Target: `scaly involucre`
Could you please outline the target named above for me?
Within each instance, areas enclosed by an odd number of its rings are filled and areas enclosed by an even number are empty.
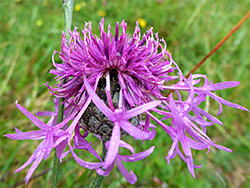
[[[54,100],[56,108],[55,112],[41,112],[36,115],[52,116],[47,125],[16,102],[18,108],[41,130],[28,132],[23,132],[17,129],[15,134],[6,134],[8,138],[20,140],[26,139],[42,141],[29,159],[16,172],[21,170],[33,163],[26,177],[26,182],[28,182],[32,174],[42,160],[47,158],[53,148],[57,148],[57,156],[61,160],[70,152],[78,163],[85,168],[95,169],[98,174],[106,176],[110,173],[116,163],[120,171],[129,183],[133,184],[137,181],[137,177],[132,171],[128,172],[121,161],[132,162],[144,159],[153,152],[154,146],[145,151],[135,154],[133,147],[121,139],[125,134],[144,141],[154,139],[156,135],[156,126],[150,123],[150,118],[171,137],[173,142],[166,158],[168,163],[178,154],[186,163],[191,174],[195,177],[194,169],[202,166],[194,165],[191,149],[200,150],[206,149],[210,150],[210,146],[231,152],[230,149],[218,145],[207,136],[206,131],[207,126],[211,126],[215,123],[223,125],[221,121],[202,109],[200,105],[208,96],[218,102],[220,106],[218,116],[222,111],[222,104],[235,108],[248,111],[246,108],[223,99],[212,92],[238,86],[239,82],[232,81],[213,84],[205,75],[195,74],[186,79],[168,51],[164,39],[159,39],[157,33],[154,34],[152,28],[141,36],[140,29],[137,22],[133,35],[129,35],[126,30],[127,26],[124,20],[116,25],[115,34],[111,35],[111,27],[108,25],[108,33],[104,29],[104,18],[100,23],[100,37],[93,35],[90,22],[86,23],[80,35],[76,27],[73,32],[69,31],[71,36],[69,41],[66,40],[66,34],[62,33],[61,44],[61,51],[54,51],[52,59],[55,68],[49,72],[56,75],[57,85],[53,86],[46,84],[52,94],[57,98]],[[106,123],[112,124],[112,129],[110,135],[106,135],[109,139],[104,141],[107,153],[104,162],[86,138],[90,133],[100,139],[104,138],[96,131],[90,131],[89,125],[94,123],[90,119],[98,115],[85,114],[86,109],[99,109],[94,111],[106,117]],[[87,150],[96,158],[98,162],[87,162],[78,157],[74,150]],[[59,97],[64,99],[64,121],[58,124],[57,123]],[[119,146],[131,151],[132,155],[119,155]],[[177,98],[171,94],[166,97],[161,94],[163,90],[175,91]],[[150,113],[152,111],[164,116],[161,120]],[[56,63],[54,58],[57,53],[63,63]],[[178,76],[169,76],[168,73],[177,70]],[[89,118],[88,122],[81,123],[84,115]],[[182,93],[187,91],[188,97],[184,101]],[[166,119],[170,120],[168,125],[162,122]],[[70,151],[64,151],[68,144]],[[175,84],[170,84],[170,80],[175,80]],[[204,79],[204,85],[199,82]]]

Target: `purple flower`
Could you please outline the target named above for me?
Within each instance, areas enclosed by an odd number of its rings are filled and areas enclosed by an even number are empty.
[[[110,143],[106,158],[104,164],[103,168],[107,168],[113,162],[116,157],[116,155],[118,152],[120,140],[120,131],[121,127],[123,129],[132,136],[136,139],[142,139],[144,140],[153,138],[154,136],[153,132],[146,132],[138,128],[131,124],[128,120],[135,116],[136,116],[146,111],[155,107],[161,103],[161,101],[153,101],[143,105],[137,107],[133,109],[129,110],[125,112],[125,106],[121,103],[123,102],[122,91],[120,94],[119,104],[119,108],[112,112],[96,94],[93,90],[88,83],[86,77],[84,78],[86,89],[90,97],[94,103],[114,124],[113,130],[112,132],[112,136],[110,140]]]
[[[70,139],[72,135],[71,129],[76,126],[74,120],[71,124],[66,130],[61,129],[72,119],[72,117],[76,115],[76,112],[73,113],[67,118],[62,122],[54,126],[53,125],[55,117],[57,118],[57,112],[47,112],[37,113],[40,115],[52,115],[51,119],[46,124],[41,121],[27,110],[16,102],[16,105],[20,111],[24,113],[40,130],[36,131],[23,132],[16,128],[16,133],[10,134],[5,135],[6,137],[17,140],[43,140],[38,146],[34,152],[28,160],[20,167],[14,173],[21,171],[32,163],[33,164],[27,174],[25,180],[27,184],[31,176],[42,160],[47,158],[50,154],[52,149],[56,147],[58,159],[62,160],[70,151],[63,152],[67,144],[71,147],[70,143]],[[103,163],[91,163],[82,161],[85,167],[91,169],[100,167]],[[86,149],[99,159],[96,155],[95,151],[90,146],[83,149]],[[58,100],[54,103],[58,104]]]
[[[37,126],[40,130],[36,131],[24,132],[21,131],[16,128],[16,133],[14,134],[9,134],[5,135],[6,137],[17,140],[27,140],[25,139],[34,140],[43,140],[38,146],[34,152],[28,160],[20,167],[15,171],[15,173],[20,171],[28,166],[32,163],[34,163],[33,164],[28,172],[25,179],[27,184],[32,174],[40,163],[42,159],[46,159],[49,156],[52,149],[58,146],[58,144],[60,143],[56,144],[55,143],[60,137],[56,135],[60,135],[62,131],[59,127],[65,125],[69,119],[63,122],[58,126],[52,127],[53,121],[55,116],[53,115],[56,115],[52,113],[52,117],[47,124],[44,123],[16,102],[16,105],[20,111],[21,111]],[[62,159],[65,155],[61,153],[59,154],[58,152],[58,158]]]
[[[119,22],[116,27],[115,36],[111,36],[110,25],[109,25],[107,34],[104,30],[104,18],[100,23],[100,38],[92,34],[91,22],[85,24],[85,28],[82,31],[82,39],[76,28],[73,32],[70,32],[71,37],[68,43],[65,38],[65,32],[62,36],[62,41],[61,52],[55,51],[53,55],[53,64],[56,69],[49,72],[55,75],[60,84],[55,87],[47,85],[55,97],[63,97],[67,101],[80,106],[79,100],[85,90],[84,81],[84,76],[88,77],[88,82],[92,84],[96,83],[100,77],[106,77],[106,87],[105,89],[110,108],[113,109],[111,102],[111,84],[110,75],[113,71],[120,86],[125,100],[131,107],[150,101],[146,96],[151,95],[155,97],[161,98],[162,96],[159,90],[161,90],[164,82],[173,78],[167,75],[174,70],[171,65],[172,63],[172,57],[166,50],[166,45],[163,39],[159,40],[158,35],[152,33],[152,28],[140,38],[140,29],[137,22],[134,32],[132,36],[126,33],[127,24],[123,21],[121,23],[122,32],[119,37]],[[61,65],[54,62],[54,56],[58,53],[63,62]],[[164,46],[159,42],[163,42]]]
[[[170,165],[170,159],[174,158],[178,154],[187,164],[189,170],[193,177],[195,177],[194,168],[200,168],[202,166],[197,166],[193,164],[193,159],[192,155],[191,148],[197,150],[202,150],[207,148],[209,153],[211,146],[230,152],[232,151],[225,147],[218,145],[213,141],[206,135],[206,127],[215,124],[213,123],[222,124],[222,122],[199,107],[202,101],[206,101],[206,96],[209,96],[214,99],[219,103],[220,107],[218,115],[222,112],[222,104],[235,108],[248,111],[247,109],[237,104],[232,103],[221,98],[211,92],[217,90],[230,88],[239,85],[239,82],[225,82],[214,84],[208,80],[205,75],[192,75],[187,79],[183,76],[181,71],[179,69],[180,80],[177,85],[168,86],[164,86],[165,89],[173,89],[177,92],[178,98],[177,100],[174,100],[171,93],[168,99],[168,103],[164,101],[163,111],[159,110],[154,110],[157,112],[166,116],[162,120],[171,118],[172,126],[168,126],[156,119],[154,116],[150,115],[157,123],[163,127],[165,131],[169,134],[173,141],[172,147],[170,149],[166,158]],[[179,91],[188,91],[189,95],[185,101],[182,100],[182,97]],[[204,85],[200,87],[195,87],[201,80],[196,78],[205,78]],[[184,153],[179,149],[178,142],[180,142]],[[196,116],[189,115],[192,111]],[[205,118],[209,120],[211,121],[206,121]]]
[[[127,24],[123,21],[116,25],[115,34],[112,36],[110,24],[106,33],[104,29],[104,18],[100,23],[100,37],[93,35],[90,22],[85,24],[85,28],[79,33],[76,28],[70,34],[70,41],[66,40],[65,33],[62,34],[61,43],[61,52],[54,51],[52,59],[55,69],[49,72],[56,75],[57,84],[53,86],[46,84],[50,91],[55,97],[56,112],[41,112],[36,115],[51,116],[49,122],[45,124],[17,103],[17,107],[41,130],[24,133],[17,129],[15,134],[5,135],[12,139],[20,139],[43,140],[27,162],[20,167],[17,171],[21,170],[33,163],[26,177],[27,183],[32,174],[42,160],[47,158],[53,148],[57,148],[57,157],[61,160],[70,152],[78,164],[89,169],[95,169],[98,174],[106,176],[110,173],[116,163],[121,173],[129,183],[133,184],[137,181],[137,177],[132,171],[128,172],[121,161],[132,162],[144,159],[153,152],[154,146],[145,151],[135,154],[132,146],[123,141],[123,137],[128,136],[145,141],[155,139],[156,135],[155,126],[149,123],[151,119],[171,137],[173,142],[166,158],[169,165],[171,159],[178,155],[186,162],[191,175],[195,177],[194,168],[201,168],[195,165],[191,150],[199,150],[208,149],[208,153],[211,146],[230,152],[228,148],[216,144],[206,135],[207,128],[216,123],[222,125],[221,121],[201,108],[200,104],[210,97],[220,104],[218,115],[222,112],[222,104],[235,108],[248,111],[247,109],[237,104],[232,103],[216,95],[215,91],[238,86],[240,82],[232,82],[213,83],[208,80],[206,75],[195,74],[186,79],[166,48],[165,41],[154,34],[152,28],[141,36],[140,29],[137,22],[133,35],[126,33]],[[106,143],[107,154],[104,161],[86,139],[90,133]],[[88,162],[78,157],[74,150],[78,149],[89,151],[99,162]],[[64,121],[57,125],[58,107],[58,98],[64,98]],[[128,148],[133,154],[126,156],[119,153],[119,147]],[[172,90],[178,95],[174,98],[172,94],[165,96],[161,95],[161,90]],[[54,58],[57,53],[63,63],[55,63]],[[164,116],[161,120],[150,113],[151,111]],[[178,76],[169,76],[168,72],[178,71]],[[176,84],[171,85],[169,81],[177,79]],[[168,125],[162,122],[169,118]],[[68,144],[70,151],[64,151]],[[183,92],[187,92],[188,97],[184,97]],[[204,84],[201,84],[201,79],[204,79]],[[118,33],[121,26],[122,32]],[[81,130],[85,131],[82,135]]]

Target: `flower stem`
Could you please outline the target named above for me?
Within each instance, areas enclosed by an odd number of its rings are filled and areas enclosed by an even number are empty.
[[[249,10],[246,14],[235,26],[219,43],[202,59],[186,76],[184,77],[188,78],[190,74],[196,71],[205,61],[207,59],[222,46],[231,35],[250,17],[250,12]]]
[[[64,30],[66,33],[66,38],[68,41],[70,36],[68,30],[71,29],[72,19],[73,7],[74,1],[72,0],[62,0],[64,13]],[[51,186],[52,188],[56,188],[58,183],[59,167],[59,160],[57,156],[56,150],[55,149],[53,162],[52,177],[52,181]],[[62,122],[63,120],[64,109],[64,105],[62,103],[64,99],[60,99],[59,101],[58,118],[58,123]]]
[[[59,159],[57,157],[56,150],[54,150],[53,164],[52,173],[52,181],[51,186],[52,188],[56,188],[57,186],[58,181],[59,167]]]
[[[62,0],[63,4],[64,16],[64,30],[66,33],[66,38],[68,41],[70,36],[68,31],[69,31],[70,28],[71,30],[72,20],[73,8],[74,4],[74,0]]]
[[[90,187],[93,188],[99,188],[101,185],[104,178],[104,176],[102,176],[98,174],[97,174],[95,178]],[[105,144],[107,140],[103,140],[102,143],[102,160],[104,160],[106,156],[107,151],[105,145]]]
[[[54,157],[53,161],[52,174],[52,181],[51,186],[52,188],[56,188],[57,186],[58,181],[59,169],[59,158],[58,160],[56,149],[54,149]],[[62,98],[60,99],[59,100],[58,117],[58,123],[59,123],[63,121],[64,105],[62,104],[63,100]]]
[[[250,16],[250,12],[249,10],[246,14],[235,26],[219,43],[202,59],[189,73],[185,76],[187,78],[199,68],[210,56],[220,48],[233,33],[237,30],[238,30],[238,29]],[[167,97],[174,91],[172,90],[168,92],[165,97]]]

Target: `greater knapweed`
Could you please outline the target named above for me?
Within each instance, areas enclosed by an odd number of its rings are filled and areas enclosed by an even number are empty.
[[[110,24],[106,30],[104,24],[104,18],[100,23],[100,38],[92,33],[91,22],[86,23],[83,31],[76,28],[70,32],[70,39],[66,40],[65,33],[62,34],[60,51],[54,51],[53,58],[54,69],[50,71],[58,82],[57,86],[46,83],[50,93],[54,96],[55,112],[39,112],[37,116],[52,116],[48,123],[44,123],[16,102],[18,109],[26,115],[40,130],[25,132],[16,129],[16,133],[5,135],[9,138],[19,140],[42,140],[30,158],[16,172],[21,170],[32,164],[25,179],[27,183],[41,161],[49,156],[54,147],[57,151],[57,157],[61,160],[70,153],[79,165],[85,168],[94,169],[100,176],[107,176],[116,164],[121,173],[129,183],[133,184],[137,181],[137,177],[131,170],[129,171],[124,167],[123,162],[133,162],[144,159],[151,154],[157,145],[135,154],[133,146],[125,142],[123,138],[129,137],[146,142],[157,138],[155,128],[164,130],[172,139],[172,145],[166,156],[168,165],[170,160],[178,155],[186,162],[189,172],[195,177],[194,169],[203,166],[194,164],[191,150],[201,150],[208,149],[208,153],[211,146],[231,153],[231,150],[216,143],[206,134],[206,129],[216,123],[222,125],[221,121],[203,109],[200,105],[209,97],[219,103],[219,115],[222,111],[222,104],[235,108],[248,111],[246,108],[228,101],[216,95],[214,91],[235,87],[241,83],[234,81],[218,83],[214,83],[208,79],[206,75],[198,74],[191,74],[186,78],[172,57],[171,53],[166,50],[166,44],[164,40],[159,38],[157,33],[154,33],[152,28],[142,35],[137,22],[133,33],[127,33],[127,24],[124,20],[116,25],[113,36]],[[103,160],[86,139],[90,133],[105,143],[106,155]],[[97,162],[86,162],[75,153],[74,149],[87,150],[96,158]],[[57,123],[59,97],[64,99],[64,119],[61,123]],[[122,155],[119,151],[120,147],[128,149],[132,155]],[[54,62],[54,56],[59,56],[63,63]],[[166,96],[161,93],[165,90],[174,91]],[[166,119],[169,119],[169,124],[164,123]],[[69,146],[70,151],[63,151]],[[150,120],[156,122],[151,125]],[[160,120],[156,114],[161,115]]]

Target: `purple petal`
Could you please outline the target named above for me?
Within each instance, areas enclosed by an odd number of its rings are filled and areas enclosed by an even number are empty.
[[[177,135],[176,138],[171,138],[173,139],[173,143],[169,151],[168,150],[168,154],[166,158],[166,159],[168,163],[169,164],[170,164],[170,160],[171,156],[173,156],[174,151],[178,143],[179,139],[179,135]]]
[[[223,123],[219,120],[205,111],[198,107],[194,105],[193,108],[194,111],[197,111],[205,117],[213,122],[218,124],[223,125]]]
[[[91,169],[95,169],[100,167],[104,164],[101,162],[87,162],[79,158],[74,152],[70,142],[70,138],[68,141],[68,143],[69,147],[72,154],[72,155],[78,164],[79,164],[85,168]]]
[[[210,92],[208,92],[208,95],[212,98],[218,102],[231,107],[234,108],[246,111],[250,111],[248,109],[240,105],[233,103],[230,102],[214,94]]]
[[[184,132],[185,131],[182,131],[180,137],[182,147],[184,152],[187,157],[187,165],[190,172],[193,177],[195,178],[194,169],[193,159],[190,147],[186,136]]]
[[[52,128],[56,129],[54,130],[59,129],[66,125],[78,112],[78,110],[76,110],[72,113],[71,114],[71,115],[55,126]]]
[[[16,133],[24,133],[22,131],[17,128],[15,128]]]
[[[185,120],[186,126],[186,130],[184,130],[188,133],[193,133],[202,139],[205,140],[205,139],[210,140],[210,138],[195,124],[186,117],[182,118]]]
[[[19,102],[17,101],[16,100],[16,105],[18,109],[32,121],[35,125],[41,129],[44,129],[47,130],[51,128],[47,126],[49,125],[47,125],[36,117],[23,107],[17,103]]]
[[[27,161],[14,172],[16,173],[22,170],[31,164],[37,157],[40,152],[41,149],[44,144],[45,141],[42,141],[37,147],[33,153]]]
[[[223,146],[215,144],[212,145],[217,148],[228,152],[232,152],[232,150]]]
[[[195,178],[194,168],[193,159],[192,155],[188,155],[187,158],[187,163],[188,169],[192,176]]]
[[[44,147],[43,151],[41,152],[45,153],[44,158],[45,160],[50,154],[52,149],[54,148],[53,143],[53,131],[49,132],[45,140]]]
[[[85,104],[77,115],[74,119],[73,121],[67,129],[66,132],[68,132],[68,134],[72,135],[74,130],[75,130],[76,125],[78,124],[80,119],[84,113],[90,102],[89,98],[88,98]]]
[[[178,153],[182,160],[186,162],[187,163],[188,163],[187,159],[186,159],[178,147],[177,145],[176,149]],[[200,168],[204,165],[202,163],[200,166],[196,165],[193,165],[194,168]]]
[[[127,181],[131,184],[135,184],[135,183],[137,180],[137,178],[135,174],[131,171],[129,172],[131,173],[129,173],[120,160],[116,160],[116,162],[117,166],[121,173]]]
[[[33,131],[25,132],[21,132],[13,134],[6,134],[5,136],[11,139],[18,140],[23,140],[27,139],[32,140],[40,140],[45,138],[45,137],[48,133],[48,131],[44,131],[38,130],[40,131]]]
[[[38,158],[36,158],[34,162],[30,168],[25,178],[25,180],[26,184],[27,184],[33,173],[36,169],[42,160],[43,159],[43,155],[39,155]]]
[[[64,139],[66,140],[60,141],[60,144],[59,145],[55,145],[58,143],[55,143],[54,147],[56,147],[56,151],[58,151],[56,153],[58,158],[60,161],[61,163],[62,159],[71,151],[64,152],[63,154],[63,152],[67,145],[67,141],[65,136]]]
[[[169,165],[170,163],[170,159],[172,159],[177,156],[178,152],[177,148],[171,155],[169,155],[166,157],[165,158],[167,161]],[[178,148],[178,146],[175,147]]]
[[[64,133],[64,135],[60,135],[58,139],[56,139],[56,141],[54,143],[54,147],[58,147],[60,145],[64,142],[67,141],[67,140],[69,136],[70,135],[68,135]]]
[[[70,150],[69,150],[67,151],[66,151],[60,154],[60,156],[57,155],[57,156],[61,163],[62,161],[62,159],[66,157],[70,152]]]
[[[150,113],[147,112],[147,116],[148,114],[155,122],[161,126],[170,137],[174,137],[176,134],[173,128],[168,126],[154,116]]]
[[[176,126],[180,128],[181,129],[185,128],[183,127],[184,125],[183,121],[180,116],[179,114],[180,114],[176,107],[175,102],[172,96],[172,93],[169,97],[169,104],[171,109],[172,115],[173,113],[173,118],[176,124]]]
[[[202,119],[188,115],[187,116],[188,118],[198,124],[204,126],[211,126],[215,123],[213,122],[208,122],[203,119]]]
[[[148,103],[147,103],[140,106],[138,106],[124,113],[124,119],[131,119],[131,118],[136,116],[142,113],[155,107],[159,105],[160,103],[161,105],[161,101],[153,101]]]
[[[112,164],[115,159],[118,153],[120,140],[120,126],[115,121],[114,126],[112,132],[111,140],[110,141],[108,150],[105,160],[103,168],[105,169],[110,165]]]
[[[129,122],[127,121],[121,120],[119,123],[119,124],[121,127],[123,129],[132,136],[136,139],[139,139],[144,140],[152,138],[155,135],[151,132],[146,132],[139,129]]]
[[[153,146],[147,150],[144,151],[136,154],[130,155],[119,155],[118,158],[123,161],[128,162],[132,162],[141,160],[149,156],[153,151],[155,147],[156,146]]]
[[[134,154],[135,152],[134,153],[134,148],[133,147],[122,140],[120,140],[119,147],[121,147],[125,148],[129,150]]]
[[[114,167],[115,163],[115,161],[110,165],[109,165],[107,169],[105,171],[100,168],[97,168],[96,171],[99,175],[105,176],[109,175],[109,174]]]
[[[37,111],[36,116],[55,116],[58,114],[56,112],[48,111],[44,111],[40,112],[38,112]]]
[[[78,149],[84,149],[88,151],[98,159],[101,161],[102,161],[102,160],[98,154],[93,148],[91,145],[91,143],[87,143],[89,142],[85,139],[83,137],[80,133],[80,128],[76,128],[75,130],[75,134],[73,138],[74,146]]]
[[[220,90],[234,87],[238,86],[240,83],[239,81],[226,81],[228,82],[224,82],[212,84],[206,87],[207,90],[212,91]]]
[[[221,114],[223,109],[222,105],[219,101],[218,105],[219,103],[219,109],[217,115],[216,113],[217,116]]]
[[[103,114],[107,116],[110,120],[114,122],[115,120],[113,116],[115,116],[112,114],[114,114],[104,103],[94,91],[89,84],[87,80],[86,76],[84,76],[84,83],[87,91],[90,97],[93,102]]]
[[[57,118],[59,117],[55,116],[52,116],[47,123],[47,125],[51,127],[55,127],[57,125],[58,119]]]
[[[210,147],[210,143],[199,142],[190,138],[188,138],[188,140],[190,148],[197,150],[203,150],[207,148],[209,149]]]

